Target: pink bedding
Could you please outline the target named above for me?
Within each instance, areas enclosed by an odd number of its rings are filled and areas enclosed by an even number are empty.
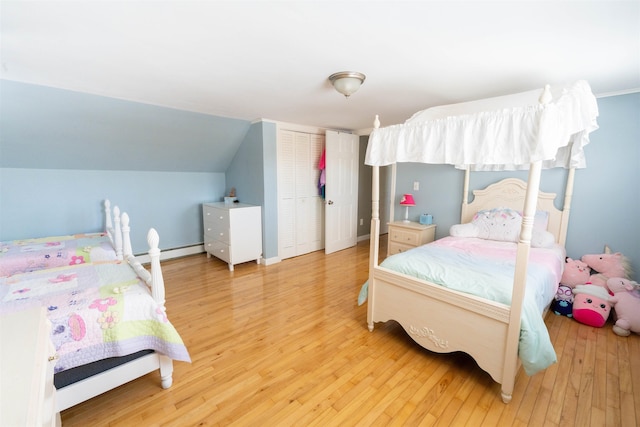
[[[106,261],[98,263],[85,263],[26,273],[0,278],[0,311],[13,311],[36,305],[47,307],[47,315],[52,325],[52,339],[59,357],[54,371],[58,372],[105,358],[128,355],[141,350],[152,349],[175,360],[190,361],[189,355],[178,333],[167,318],[163,308],[154,301],[147,285],[140,280],[128,263],[120,261]]]
[[[99,261],[116,260],[116,254],[109,238],[105,233],[91,233],[87,234],[81,234],[0,242],[0,277],[5,277],[17,274],[65,266]]]

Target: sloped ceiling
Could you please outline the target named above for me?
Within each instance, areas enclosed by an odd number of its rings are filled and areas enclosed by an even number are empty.
[[[640,1],[441,2],[361,1],[324,2],[220,1],[2,1],[0,78],[225,117],[252,120],[260,118],[339,129],[369,129],[375,114],[379,114],[383,125],[402,122],[415,112],[426,107],[512,93],[579,79],[588,79],[596,95],[634,91],[640,89]],[[368,78],[360,90],[347,100],[333,90],[326,77],[342,69],[364,72]]]

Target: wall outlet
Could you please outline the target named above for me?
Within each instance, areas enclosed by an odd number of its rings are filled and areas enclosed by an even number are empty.
[[[413,186],[413,190],[415,191],[419,191],[419,181],[414,181]]]
[[[360,222],[360,224],[358,225],[362,226],[363,224],[363,220],[361,217]]]

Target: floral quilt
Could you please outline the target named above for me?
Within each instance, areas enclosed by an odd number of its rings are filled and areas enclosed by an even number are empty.
[[[74,265],[91,262],[110,260],[116,260],[116,253],[106,233],[90,233],[88,234],[81,234],[30,239],[18,240],[7,242],[0,242],[0,277],[70,265]]]
[[[52,339],[59,357],[54,371],[57,372],[109,357],[123,356],[147,349],[152,349],[175,360],[190,362],[190,357],[179,334],[167,318],[163,308],[154,301],[147,285],[139,279],[134,271],[126,262],[114,261],[105,261],[100,263],[85,263],[14,275],[0,278],[0,311],[12,311],[36,304],[45,306],[52,325]]]

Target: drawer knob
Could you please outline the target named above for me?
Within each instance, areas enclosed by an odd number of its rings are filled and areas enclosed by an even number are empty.
[[[220,253],[224,253],[224,249],[222,249],[221,248]]]
[[[220,236],[224,236],[224,233],[222,232],[221,231]]]
[[[221,220],[225,218],[222,216],[219,217],[220,221]]]

